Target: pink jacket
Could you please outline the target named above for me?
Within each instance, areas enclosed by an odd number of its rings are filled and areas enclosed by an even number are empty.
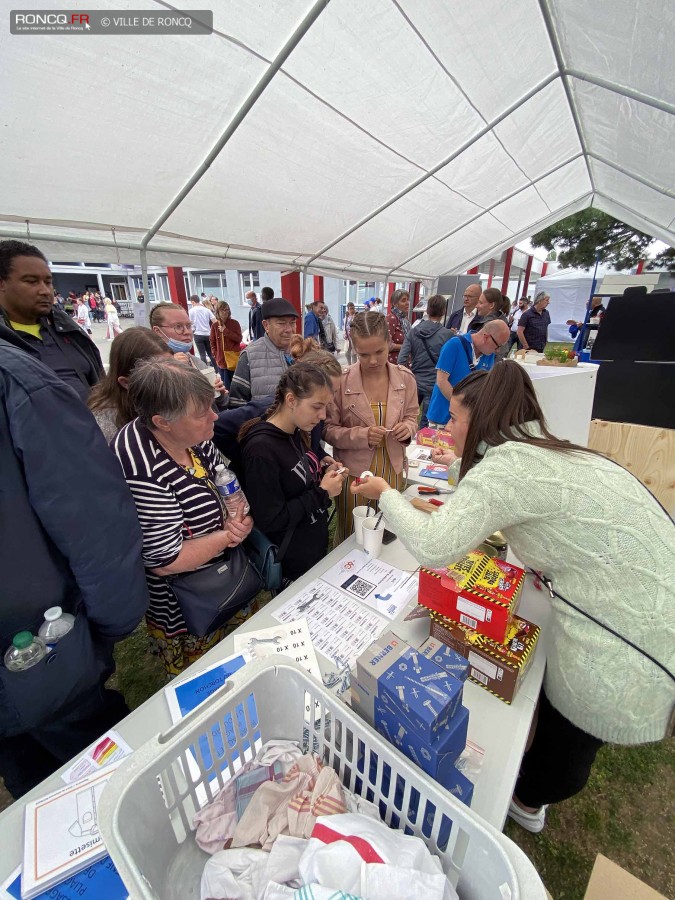
[[[370,467],[375,451],[368,443],[368,428],[376,423],[362,383],[360,364],[358,362],[344,370],[339,391],[334,394],[332,403],[328,407],[323,437],[335,448],[333,455],[349,468],[351,475],[359,475]],[[416,382],[411,372],[404,367],[387,363],[389,382],[385,427],[390,428],[402,421],[410,426],[411,438],[416,434],[419,408]],[[385,437],[386,446],[393,468],[398,474],[403,470],[405,461],[405,446],[388,433]]]

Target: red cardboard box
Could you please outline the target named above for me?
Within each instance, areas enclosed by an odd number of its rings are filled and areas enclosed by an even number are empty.
[[[490,557],[478,551],[473,551],[445,570],[420,569],[418,600],[420,604],[499,643],[504,643],[513,617],[517,611],[525,573],[523,569],[499,559]]]
[[[416,443],[419,445],[433,447],[444,447],[450,449],[454,449],[454,440],[448,431],[426,427],[418,431],[416,437]]]
[[[540,627],[520,617],[515,617],[509,630],[507,644],[498,643],[474,631],[436,614],[432,612],[431,635],[469,660],[469,679],[508,704],[512,702],[534,656],[534,652],[540,632]]]

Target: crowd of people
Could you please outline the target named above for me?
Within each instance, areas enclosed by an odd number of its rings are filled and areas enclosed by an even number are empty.
[[[407,291],[394,292],[387,316],[371,302],[363,313],[348,304],[344,324],[346,369],[336,359],[336,338],[321,302],[307,310],[305,337],[296,334],[299,311],[268,288],[251,300],[247,346],[228,304],[192,297],[190,313],[172,302],[154,305],[147,327],[132,327],[113,337],[107,374],[94,342],[54,299],[51,271],[41,250],[20,241],[0,241],[0,516],[8,524],[0,550],[3,581],[0,621],[3,654],[18,631],[36,632],[47,607],[58,606],[75,616],[76,626],[49,661],[17,675],[0,666],[0,773],[13,796],[20,796],[126,714],[124,699],[104,686],[114,667],[112,648],[145,617],[150,644],[172,678],[257,610],[261,580],[246,579],[256,534],[277,547],[285,586],[323,559],[328,549],[328,521],[333,504],[337,511],[336,541],[349,536],[359,496],[380,507],[396,534],[421,563],[442,567],[501,529],[523,563],[552,575],[561,599],[554,599],[548,666],[539,722],[516,788],[511,815],[532,831],[543,827],[546,806],[581,790],[602,742],[641,743],[662,738],[675,701],[672,685],[653,660],[668,664],[675,646],[672,607],[675,561],[672,520],[631,474],[599,455],[550,434],[523,366],[498,358],[516,333],[524,347],[540,347],[547,316],[545,294],[513,304],[499,292],[469,285],[461,308],[446,321],[445,299],[437,294],[427,303],[427,318],[412,328]],[[414,439],[422,416],[453,434],[458,460],[434,450],[434,459],[454,464],[458,485],[454,498],[430,517],[411,508],[399,492],[405,487],[406,448]],[[194,608],[214,593],[213,579],[243,564],[241,585],[211,622],[197,628]],[[610,634],[561,601],[566,597],[616,626]],[[224,463],[241,482],[246,500],[236,493]],[[621,641],[627,633],[642,654]]]

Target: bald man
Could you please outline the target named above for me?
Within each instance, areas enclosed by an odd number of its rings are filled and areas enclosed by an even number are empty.
[[[465,334],[476,315],[476,306],[482,291],[480,283],[474,283],[466,287],[463,297],[463,307],[455,311],[450,317],[446,326],[455,334]]]
[[[509,328],[505,321],[498,319],[487,323],[478,331],[457,335],[446,342],[443,346],[436,367],[436,383],[433,390],[427,414],[430,426],[438,428],[446,425],[449,419],[449,405],[454,386],[471,372],[481,369],[489,370],[494,366],[496,353],[509,337]]]

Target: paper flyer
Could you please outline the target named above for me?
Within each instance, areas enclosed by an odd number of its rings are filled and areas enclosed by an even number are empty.
[[[340,590],[318,578],[306,588],[293,597],[272,613],[278,621],[289,623],[304,616],[307,621],[312,641],[316,650],[340,666],[348,665],[353,668],[358,656],[385,630],[387,623],[384,618],[352,599]]]
[[[132,753],[132,748],[128,745],[117,731],[111,730],[106,733],[66,770],[61,776],[62,780],[67,784],[72,783],[99,771],[112,763],[118,762]]]
[[[88,897],[92,900],[128,900],[128,892],[120,877],[114,864],[108,855],[104,858],[54,886],[36,895],[34,900],[80,900]],[[14,898],[12,900],[21,900],[22,881],[20,868],[18,867],[0,888],[0,897]]]
[[[103,789],[118,766],[108,766],[105,770],[62,788],[44,797],[26,804],[25,813],[22,888],[24,898],[32,898],[77,874],[106,855],[105,845],[101,837],[98,819],[98,805]]]
[[[235,652],[245,651],[254,659],[261,659],[279,655],[289,656],[321,682],[321,673],[306,618],[301,618],[294,621],[258,630],[241,633],[242,629],[238,629],[233,636]]]
[[[214,664],[190,678],[172,683],[164,688],[171,718],[174,724],[200,705],[221,687],[237,671],[250,661],[251,657],[247,652],[240,652]],[[244,749],[248,749],[259,738],[257,713],[252,695],[247,702],[248,724],[246,712],[241,704],[236,709],[236,727],[231,714],[224,716],[225,736],[229,749],[237,744],[237,734],[241,737],[248,735],[249,739],[244,742]],[[206,769],[212,767],[212,758],[207,737],[203,735],[199,741],[199,747]],[[214,748],[218,757],[224,756],[225,750],[220,729],[214,726],[212,733]],[[238,760],[238,753],[234,752],[233,758]]]
[[[379,613],[389,619],[394,619],[411,600],[417,596],[419,577],[418,571],[412,573],[400,570],[378,559],[373,559],[363,551],[355,548],[321,576],[323,580],[353,596]]]

